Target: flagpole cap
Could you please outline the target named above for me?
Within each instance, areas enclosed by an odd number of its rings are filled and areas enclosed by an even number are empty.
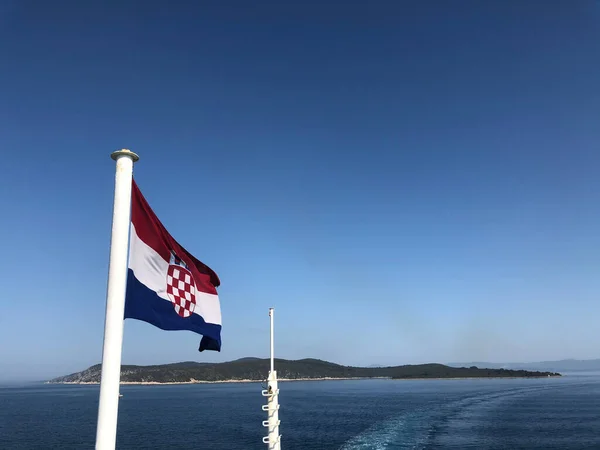
[[[139,160],[139,156],[135,153],[131,151],[128,149],[122,149],[115,151],[111,154],[111,158],[116,161],[120,156],[126,156],[130,157],[133,161],[133,162],[137,162]]]

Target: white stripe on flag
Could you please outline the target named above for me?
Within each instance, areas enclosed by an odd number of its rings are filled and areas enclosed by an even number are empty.
[[[136,279],[151,290],[157,293],[157,295],[167,301],[171,302],[166,292],[166,279],[169,263],[139,238],[133,224],[131,224],[129,267],[134,273]],[[196,304],[194,312],[203,318],[205,322],[214,324],[221,325],[221,313],[218,295],[196,291]]]

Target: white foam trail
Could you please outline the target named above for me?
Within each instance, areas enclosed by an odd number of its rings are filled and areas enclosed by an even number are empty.
[[[363,432],[347,441],[339,450],[379,450],[402,449],[419,449],[427,440],[430,418],[425,414],[412,412],[401,416],[377,423]]]
[[[390,450],[394,449],[415,450],[423,448],[432,437],[439,422],[443,422],[463,411],[477,405],[491,402],[500,401],[516,396],[526,395],[546,387],[527,387],[491,392],[478,393],[454,400],[447,403],[438,405],[434,408],[428,409],[420,408],[401,415],[375,424],[363,432],[347,441],[339,450]]]

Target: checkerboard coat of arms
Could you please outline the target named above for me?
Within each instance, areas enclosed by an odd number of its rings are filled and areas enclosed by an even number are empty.
[[[173,305],[176,312],[181,318],[188,318],[193,314],[196,304],[196,285],[192,274],[185,263],[172,250],[166,278],[167,286],[166,292]]]

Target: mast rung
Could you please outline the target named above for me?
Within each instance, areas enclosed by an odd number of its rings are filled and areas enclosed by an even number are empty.
[[[270,409],[268,404],[266,405],[262,405],[262,407],[261,407],[263,411],[278,410],[279,410],[280,406],[278,403],[274,408],[272,408]]]
[[[271,392],[270,392],[267,390],[262,390],[262,396],[269,397],[280,394],[279,393],[279,389],[276,390]]]
[[[262,438],[263,443],[268,444],[270,444],[271,443],[268,436],[266,436]],[[275,443],[280,441],[282,436],[283,435],[278,435],[275,441]]]
[[[262,425],[265,427],[269,427],[270,425],[268,420],[266,420],[262,422]],[[280,425],[280,420],[279,420],[273,425],[276,427]]]

